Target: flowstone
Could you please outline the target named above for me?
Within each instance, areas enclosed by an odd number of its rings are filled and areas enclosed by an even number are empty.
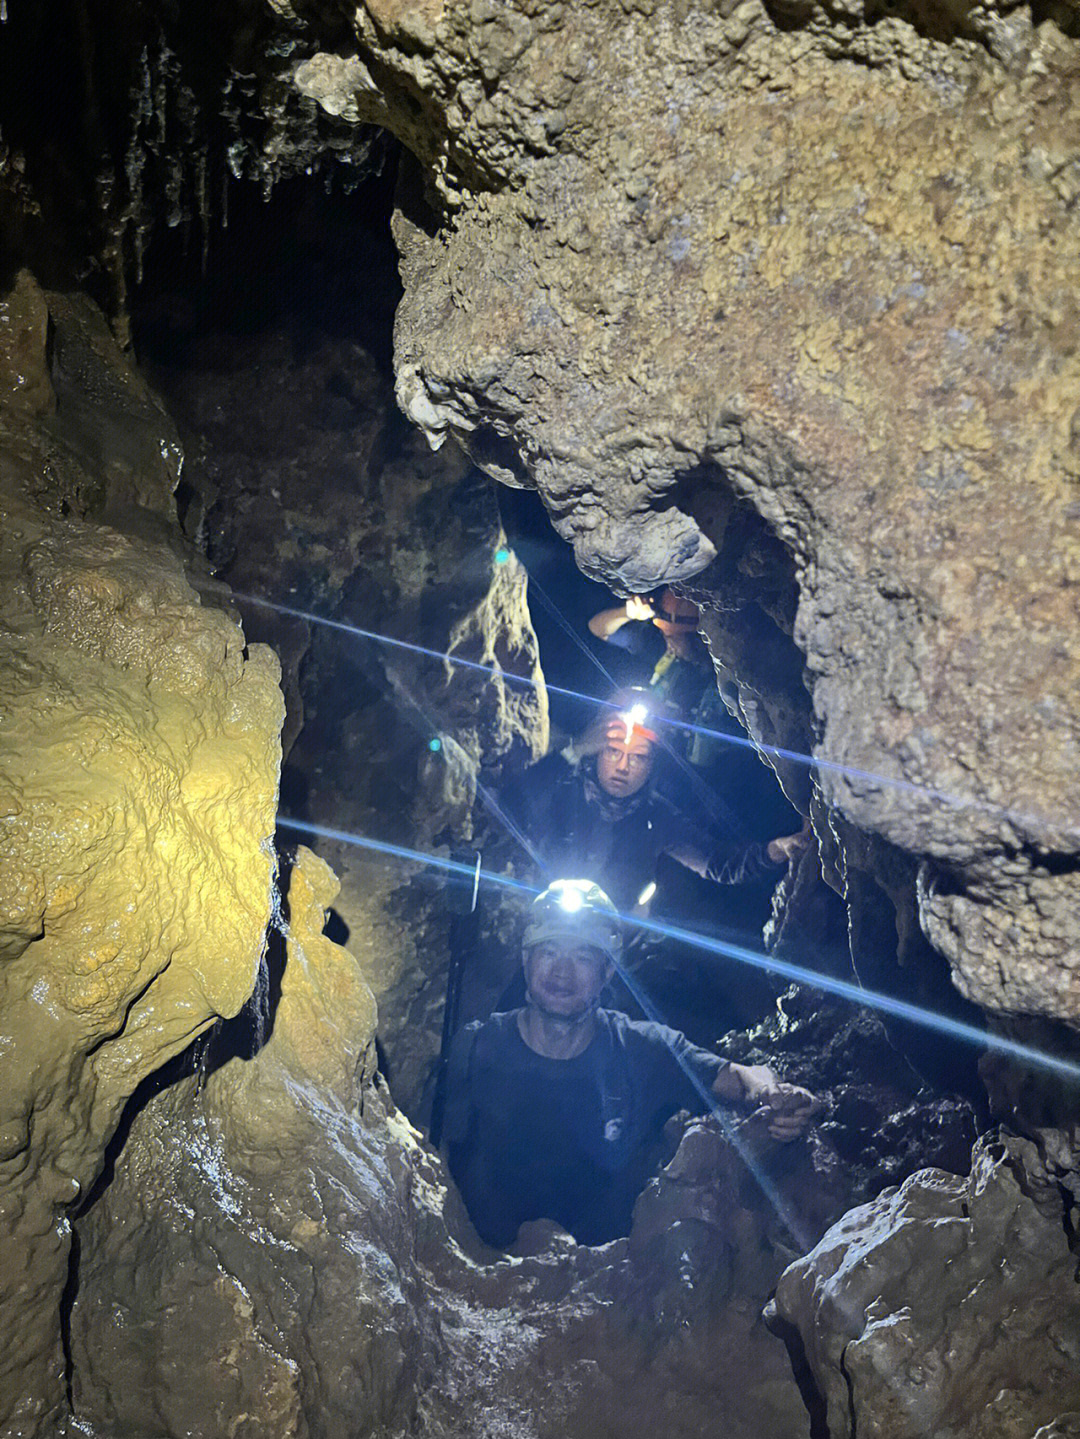
[[[78,1226],[83,1259],[71,1324],[75,1416],[82,1427],[113,1436],[233,1433],[245,1439],[267,1436],[515,1436],[519,1439],[698,1439],[722,1415],[730,1439],[808,1439],[808,1420],[781,1344],[765,1330],[759,1311],[795,1244],[712,1121],[690,1125],[668,1167],[639,1202],[633,1235],[597,1250],[577,1246],[547,1223],[529,1226],[516,1258],[485,1250],[471,1233],[440,1166],[372,1077],[373,1005],[356,960],[320,932],[337,883],[324,863],[302,847],[289,879],[287,954],[266,1040],[254,1055],[228,1057],[228,1028],[211,1048],[205,1075],[190,1072],[147,1101],[134,1118],[110,1183]],[[837,1211],[842,1192],[822,1186],[804,1149],[783,1154],[748,1120],[739,1140],[770,1173],[785,1213],[797,1212],[811,1239]]]
[[[242,630],[223,611],[202,608],[177,559],[160,536],[176,471],[173,432],[87,302],[44,295],[25,272],[0,302],[0,462],[3,476],[0,548],[3,825],[0,846],[0,1431],[18,1436],[50,1432],[64,1400],[61,1305],[71,1251],[70,1214],[97,1178],[123,1105],[142,1080],[221,1016],[236,1014],[252,989],[269,914],[272,836],[282,709],[276,658],[265,647],[246,649]],[[93,522],[105,513],[126,530]],[[77,385],[84,403],[64,398]]]

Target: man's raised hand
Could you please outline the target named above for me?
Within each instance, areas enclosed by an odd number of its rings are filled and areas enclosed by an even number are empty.
[[[635,621],[648,621],[656,618],[655,613],[649,601],[641,596],[631,596],[626,600],[625,607],[627,619]]]

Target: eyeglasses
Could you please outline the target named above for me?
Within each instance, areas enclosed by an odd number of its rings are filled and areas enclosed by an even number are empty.
[[[638,753],[628,749],[623,744],[607,745],[607,756],[614,763],[620,762],[624,759],[630,769],[638,769],[650,762],[652,758],[651,753]]]
[[[693,616],[671,612],[661,607],[657,607],[655,611],[657,617],[671,624],[682,627],[692,627],[696,628],[699,622],[697,615]]]

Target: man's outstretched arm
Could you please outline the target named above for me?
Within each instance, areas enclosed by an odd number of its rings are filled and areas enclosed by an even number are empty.
[[[677,862],[714,883],[735,885],[751,882],[765,875],[777,876],[780,868],[803,851],[811,843],[812,835],[807,823],[798,833],[773,839],[766,844],[721,843],[709,850],[695,838],[680,836],[665,851]]]
[[[747,1104],[756,1109],[763,1108],[769,1110],[768,1131],[771,1137],[784,1143],[793,1140],[805,1133],[811,1121],[823,1108],[822,1104],[809,1090],[782,1081],[770,1067],[762,1065],[755,1066],[732,1063],[721,1070],[712,1087],[718,1097],[730,1102]]]

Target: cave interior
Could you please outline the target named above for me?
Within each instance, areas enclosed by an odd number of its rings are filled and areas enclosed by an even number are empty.
[[[165,0],[6,0],[0,13],[0,453],[4,852],[0,933],[0,1434],[5,1439],[285,1439],[700,1436],[721,1426],[732,1439],[1073,1439],[1080,1434],[1080,703],[1080,301],[1080,13],[1074,5],[700,3],[412,5],[233,0],[206,13]],[[535,762],[579,737],[642,666],[587,628],[596,612],[668,585],[701,608],[706,763],[689,765],[674,730],[662,783],[704,827],[734,816],[747,843],[810,829],[810,843],[770,876],[718,886],[661,856],[646,943],[608,1001],[739,1065],[768,1065],[822,1101],[809,1135],[772,1145],[758,1114],[673,1116],[627,1234],[592,1247],[539,1219],[504,1253],[479,1239],[431,1135],[451,1032],[521,998],[520,939],[538,871],[504,800]],[[829,104],[863,140],[827,153]]]

